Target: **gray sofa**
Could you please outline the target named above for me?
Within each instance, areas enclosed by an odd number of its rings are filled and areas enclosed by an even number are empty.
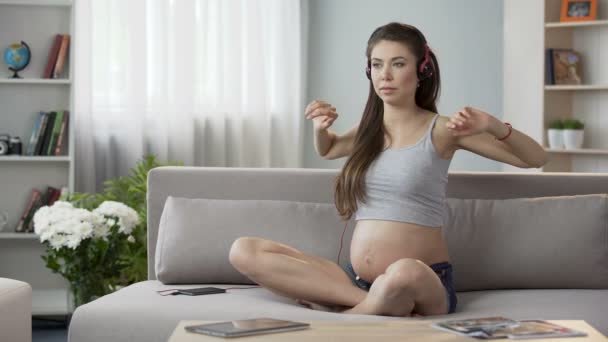
[[[333,207],[333,183],[338,170],[177,167],[164,167],[151,170],[148,180],[148,260],[149,280],[132,285],[80,307],[74,312],[69,329],[69,341],[166,341],[180,320],[229,320],[264,316],[298,320],[327,320],[448,319],[501,315],[517,319],[570,319],[585,320],[604,334],[608,334],[608,201],[608,174],[450,173],[448,189],[448,221],[444,228],[453,265],[459,302],[456,314],[426,318],[401,318],[330,313],[311,310],[262,288],[230,289],[227,293],[203,296],[161,296],[155,291],[205,286],[246,287],[250,282],[231,267],[228,261],[229,247],[237,236],[258,236],[285,242],[306,252],[336,260],[343,225]],[[352,233],[353,222],[349,222],[340,263],[344,265],[348,258],[348,242]]]
[[[22,281],[5,278],[0,278],[0,341],[23,342],[32,342],[32,318],[31,314],[32,308],[32,289],[30,285]]]

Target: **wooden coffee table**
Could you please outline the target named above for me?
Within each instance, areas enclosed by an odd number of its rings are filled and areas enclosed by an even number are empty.
[[[432,321],[423,320],[417,321],[406,320],[402,321],[301,321],[311,323],[311,328],[305,330],[227,339],[191,333],[184,330],[183,326],[216,322],[214,321],[181,321],[176,328],[170,338],[168,342],[235,341],[287,341],[291,342],[308,341],[343,341],[347,342],[368,341],[447,341],[451,342],[462,341],[482,341],[471,338],[435,329],[430,326]],[[580,320],[552,320],[552,322],[588,333],[588,337],[541,339],[528,340],[543,342],[552,341],[557,342],[578,341],[582,342],[590,341],[607,342],[608,339],[584,321]],[[507,339],[501,341],[515,341]]]

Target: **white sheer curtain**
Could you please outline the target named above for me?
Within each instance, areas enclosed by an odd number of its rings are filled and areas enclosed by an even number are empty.
[[[145,154],[155,154],[160,161],[177,160],[187,165],[263,167],[301,167],[303,150],[304,67],[305,31],[300,0],[79,0],[75,2],[74,72],[74,94],[76,145],[76,185],[78,191],[99,191],[104,180],[123,175]]]

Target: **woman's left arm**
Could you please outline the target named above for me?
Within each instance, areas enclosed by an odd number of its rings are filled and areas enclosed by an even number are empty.
[[[445,125],[455,138],[456,148],[465,149],[488,158],[524,168],[539,168],[547,163],[548,157],[543,147],[530,137],[514,128],[511,128],[486,112],[470,107],[466,107],[461,111],[455,113]]]

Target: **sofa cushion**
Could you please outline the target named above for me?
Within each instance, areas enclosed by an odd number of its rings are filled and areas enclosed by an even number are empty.
[[[604,194],[590,195],[510,199],[504,200],[448,199],[449,219],[444,231],[453,265],[457,291],[518,288],[608,288],[608,196]]]
[[[234,269],[229,260],[229,251],[232,244],[238,237],[249,236],[269,239],[287,244],[304,252],[336,261],[342,233],[345,224],[340,218],[333,203],[317,203],[265,200],[232,200],[179,198],[169,196],[167,200],[161,217],[156,252],[156,263],[155,268],[158,280],[168,284],[217,282],[230,283],[251,283],[251,281]],[[344,236],[344,245],[340,258],[344,266],[349,254],[349,242],[352,235],[352,223],[349,224],[348,234]]]

